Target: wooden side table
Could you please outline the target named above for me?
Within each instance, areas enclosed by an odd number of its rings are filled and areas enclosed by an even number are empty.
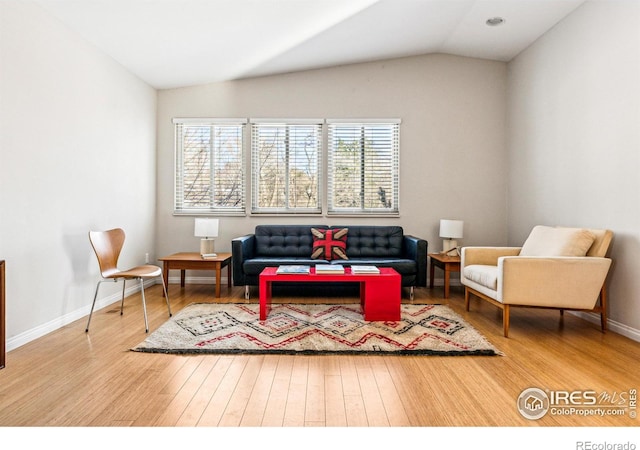
[[[227,267],[227,273],[228,287],[231,288],[231,267],[232,253],[217,253],[217,257],[207,258],[202,258],[199,252],[182,252],[159,258],[163,263],[163,276],[166,286],[168,287],[169,270],[175,269],[181,271],[181,287],[185,287],[185,270],[215,270],[215,294],[216,298],[220,298],[221,282],[221,272],[222,268]]]
[[[448,256],[437,253],[429,253],[428,255],[430,259],[430,276],[429,287],[434,288],[434,271],[435,267],[438,267],[444,271],[444,298],[449,298],[450,284],[450,276],[451,272],[460,272],[461,260],[459,256]]]

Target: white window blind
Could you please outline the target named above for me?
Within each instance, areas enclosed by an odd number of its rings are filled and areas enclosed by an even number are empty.
[[[361,122],[328,121],[328,214],[346,214],[397,215],[399,211],[399,119],[381,121]]]
[[[236,214],[245,213],[244,162],[244,134],[246,119],[174,119],[175,129],[176,162],[175,169],[175,214],[184,214],[223,213]]]
[[[321,170],[322,119],[274,121],[265,119],[256,119],[252,121],[252,213],[321,214],[320,184]]]

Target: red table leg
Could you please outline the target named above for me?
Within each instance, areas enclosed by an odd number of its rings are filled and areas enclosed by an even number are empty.
[[[401,316],[400,312],[401,298],[401,279],[399,275],[396,277],[387,277],[386,279],[378,278],[373,278],[365,282],[364,307],[364,319],[367,321],[399,321]]]
[[[259,285],[259,293],[260,315],[260,320],[266,320],[267,317],[271,308],[271,281],[267,281],[264,277],[260,277]]]

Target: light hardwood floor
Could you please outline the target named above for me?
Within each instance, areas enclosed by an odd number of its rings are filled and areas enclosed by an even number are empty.
[[[461,287],[454,287],[449,302],[442,300],[442,288],[416,290],[415,303],[446,302],[502,351],[505,356],[449,357],[421,356],[198,355],[194,356],[136,353],[128,350],[145,338],[139,293],[125,300],[125,314],[119,316],[119,302],[95,313],[89,333],[85,333],[85,318],[8,353],[6,369],[0,370],[0,426],[100,426],[315,427],[574,426],[636,427],[640,423],[626,412],[623,416],[548,415],[534,422],[521,417],[515,403],[522,390],[535,386],[544,390],[589,391],[614,395],[640,388],[640,344],[612,332],[602,334],[597,325],[567,313],[562,319],[557,311],[515,309],[512,313],[510,339],[503,338],[500,310],[474,298],[469,313],[464,312]],[[189,303],[214,301],[212,285],[170,285],[169,292],[174,313]],[[167,319],[167,310],[158,285],[146,290],[151,332]],[[223,288],[221,302],[245,302],[242,287]],[[356,298],[332,300],[354,302]],[[406,291],[402,301],[410,302]]]

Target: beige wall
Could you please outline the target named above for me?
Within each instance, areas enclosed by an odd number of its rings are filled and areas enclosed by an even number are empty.
[[[614,260],[610,281],[610,314],[615,330],[640,340],[640,276],[640,114],[640,3],[633,1],[599,2],[588,1],[509,64],[509,121],[508,125],[509,169],[509,243],[516,245],[522,243],[535,224],[578,226],[612,229],[615,233],[611,256]]]
[[[193,217],[173,217],[173,178],[174,160],[173,117],[366,118],[401,118],[401,217],[394,219],[263,217],[222,217],[216,249],[229,252],[231,238],[253,231],[259,223],[385,223],[402,225],[406,232],[428,239],[430,250],[440,250],[442,244],[438,234],[439,218],[456,218],[465,220],[465,243],[506,243],[506,158],[505,141],[506,63],[442,55],[429,55],[338,67],[283,75],[160,91],[158,95],[158,231],[157,250],[159,254],[198,249],[198,238],[193,237]]]
[[[99,52],[30,2],[2,0],[0,4],[0,206],[0,259],[6,259],[7,345],[10,349],[88,314],[95,284],[99,278],[98,267],[87,237],[87,230],[121,226],[128,232],[128,238],[122,256],[123,265],[143,263],[145,252],[153,252],[155,223],[155,130],[156,92],[112,60]],[[108,296],[116,286],[106,285],[102,297]]]

